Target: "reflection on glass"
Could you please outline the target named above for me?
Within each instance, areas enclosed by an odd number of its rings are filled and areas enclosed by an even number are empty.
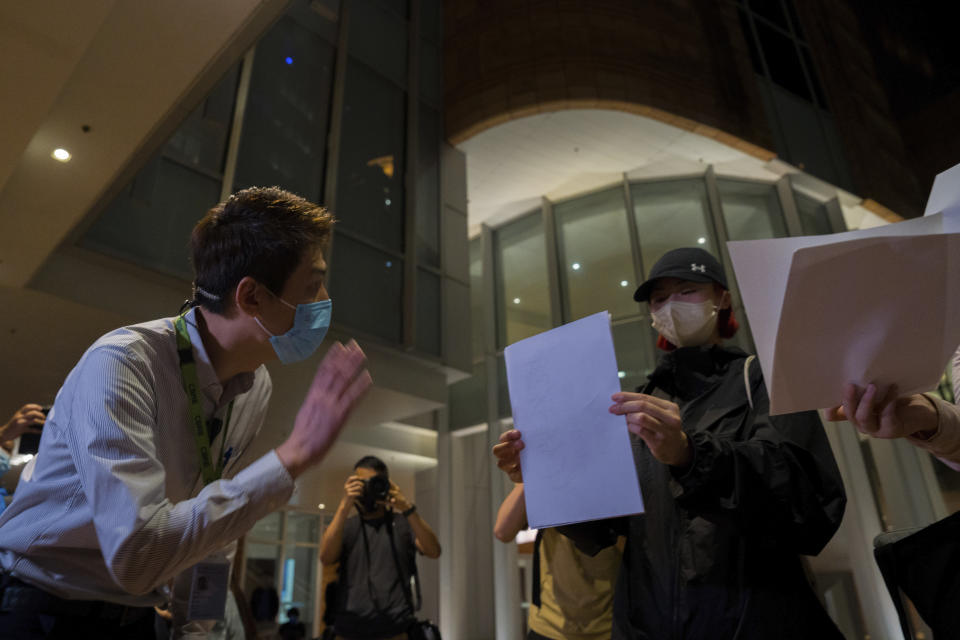
[[[235,178],[235,190],[250,186],[279,185],[313,201],[321,201],[326,155],[326,143],[334,58],[334,47],[323,37],[297,19],[286,15],[267,32],[257,45],[243,125]]]
[[[554,205],[558,231],[559,259],[561,267],[564,307],[564,321],[571,321],[599,311],[609,310],[614,317],[637,314],[639,310],[631,296],[636,287],[623,190],[618,187]]]
[[[450,421],[451,429],[459,429],[485,423],[487,419],[487,391],[486,368],[483,361],[474,364],[473,375],[448,387],[449,393]]]
[[[631,186],[633,206],[640,242],[644,274],[648,274],[657,260],[670,250],[683,247],[700,247],[719,257],[717,246],[709,219],[709,209],[705,183],[701,178],[648,183],[638,183]]]
[[[281,520],[282,514],[280,511],[269,514],[257,522],[249,532],[247,536],[261,540],[279,540],[281,535]]]
[[[404,204],[405,93],[383,77],[352,59],[348,61],[337,186],[337,215],[339,228],[349,230],[388,249],[403,252]]]
[[[717,181],[729,240],[744,240],[783,237],[787,235],[782,213],[775,186],[734,180],[721,180]]]
[[[350,56],[362,61],[403,89],[407,84],[407,25],[405,19],[405,10],[403,16],[384,10],[375,3],[368,1],[350,3],[349,31],[348,44]]]
[[[417,152],[418,156],[416,204],[417,254],[419,263],[439,267],[440,261],[439,213],[440,209],[439,177],[440,113],[421,104],[418,125],[419,130]]]
[[[656,365],[655,343],[657,335],[650,325],[649,316],[642,319],[614,324],[612,331],[621,385],[621,390],[633,392],[646,384],[647,377],[654,369]]]
[[[441,350],[441,282],[439,276],[423,269],[418,269],[416,293],[417,298],[416,315],[416,344],[417,348],[431,355],[440,356]]]
[[[477,236],[469,242],[469,263],[470,285],[471,315],[472,338],[473,354],[474,359],[481,358],[485,350],[485,339],[484,334],[487,314],[483,299],[483,281],[481,236]]]
[[[186,241],[195,224],[220,198],[223,165],[239,70],[238,65],[231,68],[219,82],[201,106],[197,108],[177,130],[158,155],[151,160],[107,207],[80,240],[81,246],[117,257],[173,276],[191,279],[193,275],[188,258],[188,247]]]
[[[279,594],[280,586],[277,582],[277,572],[280,559],[280,545],[253,543],[248,541],[244,546],[244,554],[246,567],[244,583],[244,590],[249,599],[257,588],[266,589],[276,589]]]
[[[308,543],[319,544],[320,518],[318,514],[307,513],[292,511],[287,511],[286,542],[291,543]]]
[[[330,292],[335,308],[334,322],[397,343],[401,343],[403,290],[403,261],[395,256],[380,251],[341,233],[335,233],[331,263]]]
[[[795,200],[803,234],[806,235],[814,235],[829,234],[833,232],[830,223],[826,205],[815,200],[801,193],[794,191]]]
[[[539,333],[551,327],[550,304],[546,259],[546,248],[540,210],[496,230],[494,236],[495,275],[497,295],[497,333],[499,346],[504,347],[519,340]]]
[[[195,171],[161,156],[150,162],[136,177],[133,184],[116,198],[87,231],[81,242],[82,246],[127,260],[158,271],[186,279],[192,279],[193,273],[189,261],[187,239],[196,223],[220,198],[221,181]],[[149,198],[145,201],[137,195],[145,195]]]
[[[316,596],[317,571],[318,565],[316,547],[299,547],[285,546],[284,549],[281,582],[279,591],[281,600],[279,622],[287,621],[286,611],[293,606],[300,610],[300,619],[308,629],[312,626]]]

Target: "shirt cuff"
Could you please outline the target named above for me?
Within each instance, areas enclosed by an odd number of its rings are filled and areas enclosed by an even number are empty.
[[[244,494],[248,496],[251,502],[262,503],[268,505],[271,511],[281,507],[289,501],[294,489],[294,480],[273,449],[235,475],[231,481],[240,485]]]
[[[960,407],[947,402],[933,394],[923,394],[927,399],[933,403],[938,415],[938,424],[936,433],[930,438],[925,440],[910,437],[910,442],[939,458],[955,469],[960,468]]]

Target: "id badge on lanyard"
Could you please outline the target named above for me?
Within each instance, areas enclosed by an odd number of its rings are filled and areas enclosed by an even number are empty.
[[[230,562],[224,554],[217,554],[200,562],[192,568],[189,599],[187,609],[187,620],[224,620],[226,600],[229,586]]]
[[[193,355],[192,345],[184,317],[180,315],[174,321],[176,332],[178,355],[180,362],[182,384],[187,397],[189,408],[191,429],[193,433],[200,460],[200,465],[204,486],[221,478],[225,462],[223,452],[223,446],[226,441],[233,404],[232,400],[228,407],[223,429],[223,437],[221,441],[221,450],[215,466],[211,458],[211,445],[206,418],[204,417],[199,388],[196,365]]]

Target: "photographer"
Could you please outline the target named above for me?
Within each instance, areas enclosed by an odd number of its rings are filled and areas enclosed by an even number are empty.
[[[345,482],[345,494],[331,523],[327,528],[321,541],[320,558],[324,566],[339,563],[337,591],[334,599],[333,626],[337,637],[346,640],[381,640],[406,638],[407,631],[415,621],[409,584],[410,576],[416,573],[416,551],[430,558],[438,558],[442,552],[436,535],[394,483],[390,481],[387,466],[375,456],[367,456],[355,463],[354,472]],[[358,515],[351,514],[355,507]]]

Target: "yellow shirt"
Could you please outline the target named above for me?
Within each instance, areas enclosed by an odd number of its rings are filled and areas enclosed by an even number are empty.
[[[539,634],[555,640],[609,640],[612,629],[613,592],[622,557],[619,545],[607,548],[592,557],[578,551],[570,540],[553,529],[543,529],[540,547],[540,607],[530,606],[528,625],[530,629]]]

